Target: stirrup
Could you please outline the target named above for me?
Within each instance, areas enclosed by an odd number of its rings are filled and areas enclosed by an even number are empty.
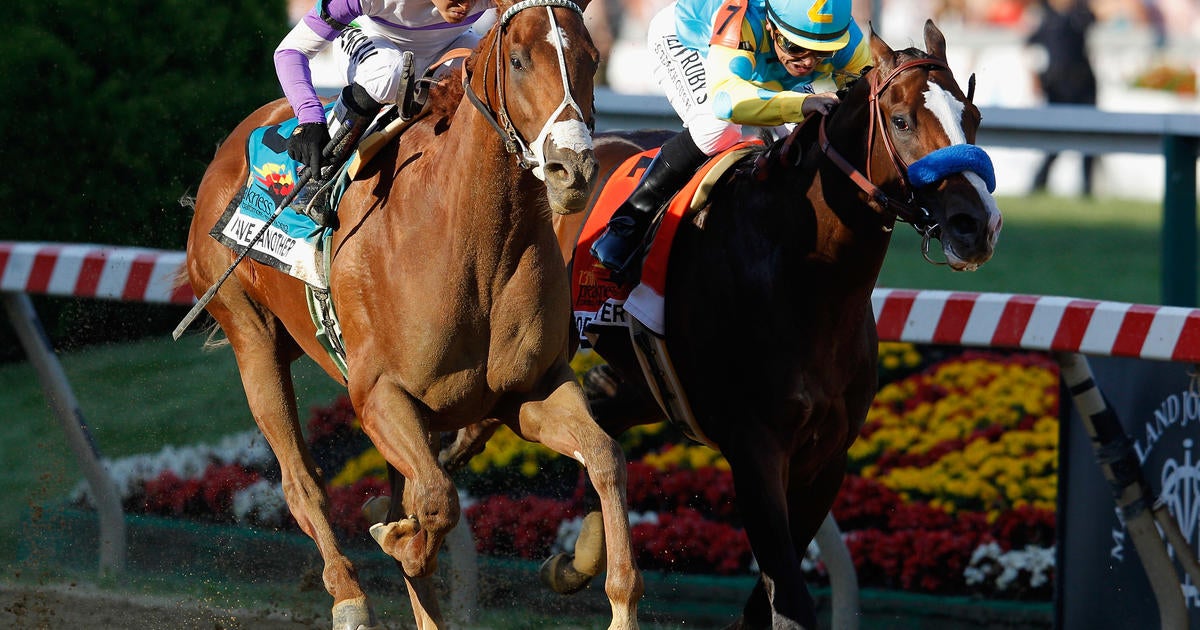
[[[618,236],[607,230],[590,246],[590,252],[604,267],[610,271],[610,278],[622,285],[637,280],[640,275],[641,260],[645,253],[646,249],[647,234],[643,232],[640,238],[633,235],[626,237]],[[628,251],[619,252],[620,256],[605,259],[599,254],[599,249],[604,247],[602,243],[606,239],[616,239],[621,241],[621,245],[628,249],[630,241],[637,241]]]
[[[426,103],[423,96],[418,94],[419,87],[414,70],[414,57],[412,51],[403,51],[399,66],[398,79],[400,88],[399,107],[399,116],[402,121],[411,119],[421,111]]]
[[[333,177],[326,179],[314,179],[309,182],[293,204],[291,208],[313,220],[319,227],[336,229],[338,225],[337,213],[331,207],[329,202],[333,183]],[[308,199],[304,198],[308,192]]]

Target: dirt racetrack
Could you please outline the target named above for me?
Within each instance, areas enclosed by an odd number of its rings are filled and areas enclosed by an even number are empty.
[[[157,596],[120,594],[83,584],[55,584],[36,586],[0,583],[0,628],[20,630],[225,630],[253,628],[257,630],[296,630],[327,626],[328,619],[297,619],[282,611],[257,611],[220,609],[200,601]]]

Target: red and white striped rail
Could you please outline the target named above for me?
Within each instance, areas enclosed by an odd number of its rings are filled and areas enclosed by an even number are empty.
[[[1200,363],[1200,309],[1099,301],[1065,297],[924,290],[875,289],[872,300],[881,340],[890,341],[1050,351]],[[173,287],[175,273],[184,261],[184,252],[83,244],[0,242],[0,291],[191,305],[196,300],[189,286]]]
[[[1200,362],[1200,309],[1087,300],[1067,297],[893,289],[875,289],[872,300],[881,340],[954,345],[1053,351],[1093,355],[1190,362]]]
[[[0,291],[119,300],[123,301],[186,304],[194,303],[195,297],[189,286],[173,287],[175,274],[185,261],[184,252],[140,248],[85,244],[14,242],[0,241]]]

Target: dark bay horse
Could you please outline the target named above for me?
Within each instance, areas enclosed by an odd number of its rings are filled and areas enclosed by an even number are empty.
[[[991,258],[1002,220],[993,196],[991,163],[973,143],[981,114],[959,87],[946,62],[945,38],[931,21],[924,28],[925,52],[914,48],[896,51],[871,32],[873,67],[851,87],[832,116],[808,121],[790,136],[751,152],[715,185],[706,205],[680,226],[671,251],[666,281],[666,345],[698,428],[731,463],[739,511],[761,573],[735,628],[813,628],[817,617],[800,568],[805,549],[829,511],[844,476],[848,449],[856,438],[877,388],[877,339],[871,296],[897,220],[909,222],[940,242],[945,262],[954,270],[973,270]],[[620,400],[599,402],[592,408],[597,420],[614,436],[637,424],[660,421],[665,416],[650,394],[626,333],[601,333],[595,348],[623,379]],[[597,134],[595,144],[603,181],[628,157],[663,142],[662,133]],[[570,261],[585,215],[555,218],[564,256]]]
[[[594,183],[596,165],[590,132],[598,54],[581,17],[585,0],[500,0],[498,22],[464,64],[464,73],[433,86],[424,116],[377,155],[351,183],[339,206],[340,228],[332,235],[329,287],[343,333],[349,395],[364,430],[393,469],[393,500],[383,522],[372,530],[378,543],[402,568],[419,629],[443,625],[431,578],[441,541],[461,518],[457,491],[436,458],[436,435],[486,420],[503,422],[519,434],[575,459],[585,467],[601,500],[609,570],[605,588],[613,610],[612,628],[634,628],[643,583],[634,563],[624,492],[626,466],[619,445],[595,424],[569,365],[570,314],[568,282],[550,219],[552,212],[581,211]],[[324,586],[332,596],[334,630],[376,628],[374,612],[329,523],[327,494],[301,432],[289,364],[306,353],[339,382],[342,375],[315,337],[303,282],[246,258],[207,306],[235,352],[250,410],[281,464],[283,489],[292,515],[322,554]],[[186,275],[197,295],[209,288],[235,257],[208,233],[249,175],[244,152],[249,132],[293,116],[282,99],[261,108],[243,121],[220,147],[199,188],[187,249]]]

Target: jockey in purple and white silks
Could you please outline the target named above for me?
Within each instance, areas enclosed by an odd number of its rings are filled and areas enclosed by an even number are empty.
[[[652,20],[648,29],[648,45],[655,61],[654,76],[683,123],[683,132],[666,142],[627,201],[617,209],[604,234],[592,245],[591,253],[621,280],[633,280],[644,250],[645,237],[659,211],[709,157],[728,149],[742,139],[742,126],[771,127],[799,122],[812,113],[828,113],[839,100],[834,92],[815,93],[814,80],[828,78],[841,89],[871,63],[868,41],[851,16],[851,0],[679,0],[663,8]]]
[[[481,34],[495,17],[493,0],[319,0],[282,40],[273,55],[279,82],[300,123],[288,141],[288,155],[318,173],[321,166],[341,163],[384,104],[397,103],[413,68],[426,68],[452,48],[475,48]],[[335,43],[334,59],[347,85],[340,95],[328,125],[311,76],[310,61],[330,44]],[[322,151],[343,126],[349,130],[333,156],[322,158]],[[312,181],[307,187],[325,186],[325,182]],[[410,65],[405,63],[405,52],[412,52]]]

